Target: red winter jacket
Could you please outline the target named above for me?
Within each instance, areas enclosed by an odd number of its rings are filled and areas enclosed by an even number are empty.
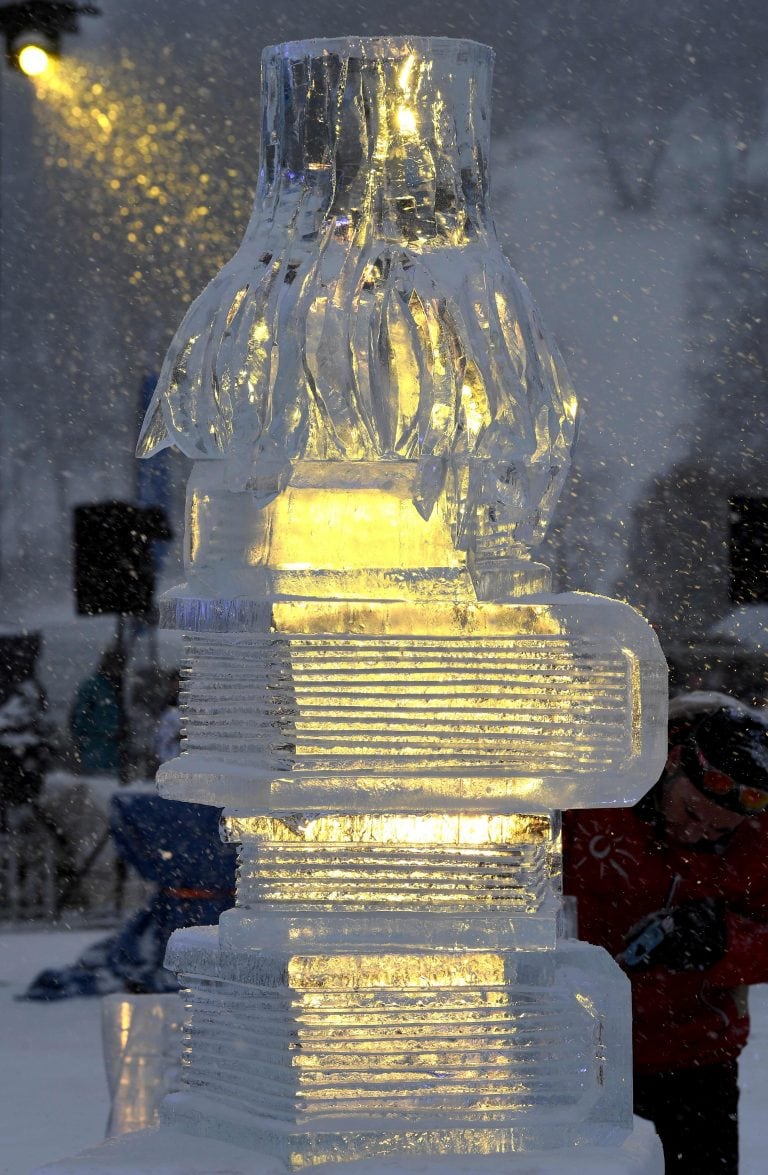
[[[618,955],[625,945],[625,934],[642,918],[666,906],[708,897],[726,900],[727,948],[724,957],[707,970],[673,973],[660,966],[632,973],[634,1070],[648,1074],[734,1060],[746,1043],[749,1028],[744,985],[768,981],[768,818],[747,819],[716,851],[666,841],[647,798],[637,809],[587,810],[564,813],[564,892],[577,898],[579,937]]]

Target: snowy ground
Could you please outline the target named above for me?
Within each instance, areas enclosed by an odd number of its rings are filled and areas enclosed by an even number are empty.
[[[0,1175],[28,1175],[35,1167],[100,1143],[109,1111],[102,1061],[99,1001],[94,999],[69,1000],[47,1005],[18,1002],[13,998],[40,968],[73,961],[87,943],[99,936],[93,932],[0,932]],[[742,1175],[763,1175],[766,1170],[764,1096],[766,1063],[768,1059],[768,985],[752,990],[753,1034],[741,1064],[742,1090]]]
[[[102,1061],[99,1000],[79,999],[47,1004],[19,1002],[13,998],[42,967],[72,962],[87,944],[106,933],[57,931],[32,933],[5,933],[0,935],[0,1165],[1,1175],[28,1175],[36,1166],[96,1144],[104,1134],[108,1113],[108,1097]]]

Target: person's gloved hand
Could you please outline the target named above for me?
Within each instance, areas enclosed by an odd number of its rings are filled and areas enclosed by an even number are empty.
[[[671,971],[706,970],[722,957],[727,947],[727,932],[724,903],[713,898],[699,901],[691,901],[672,908],[660,910],[633,926],[627,935],[625,949],[617,956],[617,960],[626,971],[635,971],[661,965]]]

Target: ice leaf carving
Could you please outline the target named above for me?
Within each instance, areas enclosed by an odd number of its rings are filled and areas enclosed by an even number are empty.
[[[140,440],[140,456],[173,443],[189,456],[228,459],[232,488],[283,483],[297,459],[356,461],[413,461],[413,504],[427,518],[445,489],[458,546],[498,552],[539,542],[567,471],[577,404],[561,358],[521,281],[500,252],[488,206],[487,154],[491,51],[472,43],[402,38],[273,46],[264,55],[262,161],[253,215],[240,250],[190,308],[168,352]]]

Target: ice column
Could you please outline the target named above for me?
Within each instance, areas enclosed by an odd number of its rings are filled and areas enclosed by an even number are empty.
[[[237,903],[215,927],[176,933],[169,963],[186,977],[188,1009],[183,1089],[165,1102],[166,1122],[281,1157],[289,1168],[406,1151],[479,1155],[560,1147],[564,1163],[590,1145],[619,1151],[632,1130],[628,983],[604,952],[560,935],[558,808],[633,803],[657,776],[664,760],[666,675],[656,638],[628,606],[586,595],[550,595],[547,568],[531,560],[567,471],[577,403],[559,355],[524,287],[500,252],[489,211],[487,175],[491,50],[470,41],[405,37],[297,42],[268,48],[264,53],[261,169],[254,213],[241,248],[189,310],[171,346],[139,445],[144,456],[172,442],[195,461],[187,497],[187,581],[163,601],[164,622],[185,631],[184,753],[160,771],[163,795],[225,807],[224,834],[240,846]]]

